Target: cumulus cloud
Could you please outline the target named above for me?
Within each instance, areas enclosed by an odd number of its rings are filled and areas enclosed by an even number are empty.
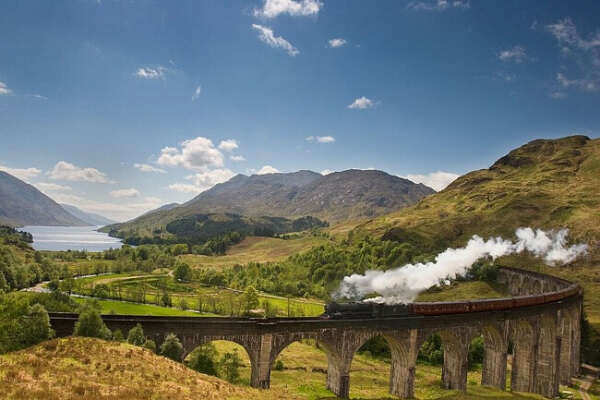
[[[186,179],[192,182],[191,184],[185,183],[176,183],[169,185],[169,189],[183,193],[200,193],[213,187],[214,185],[225,182],[232,178],[235,174],[234,172],[225,168],[223,169],[218,169],[208,170],[187,176]]]
[[[585,39],[578,31],[571,18],[566,18],[555,23],[547,25],[546,29],[557,41],[561,53],[566,63],[561,67],[562,71],[556,74],[556,83],[560,89],[552,91],[551,96],[557,98],[566,96],[563,91],[566,89],[576,89],[584,91],[595,91],[600,89],[600,30],[594,33],[589,35]],[[563,94],[565,95],[553,96],[552,95],[557,93]]]
[[[170,147],[164,147],[157,161],[159,165],[172,167],[181,166],[187,169],[202,171],[210,167],[222,167],[224,164],[224,157],[220,150],[216,148],[210,139],[203,137],[196,137],[198,138],[187,140],[182,142],[180,148]]]
[[[454,173],[441,171],[437,171],[425,175],[421,174],[409,174],[401,177],[409,180],[416,183],[421,183],[432,188],[437,191],[443,190],[446,187],[457,178],[460,176]]]
[[[518,45],[508,49],[500,51],[497,55],[500,60],[504,62],[510,62],[521,63],[528,60],[529,58],[527,54],[525,49],[521,46]]]
[[[155,67],[141,67],[135,72],[135,76],[139,78],[146,79],[163,79],[167,70],[168,69],[162,66]]]
[[[246,161],[245,157],[241,155],[232,155],[231,154],[230,159],[235,162],[239,162]]]
[[[419,11],[442,11],[453,8],[462,9],[466,9],[470,8],[470,0],[433,0],[431,1],[412,1],[408,3],[407,8]]]
[[[268,174],[279,173],[280,171],[274,167],[269,165],[266,165],[257,171],[256,172],[257,175],[263,175]]]
[[[310,142],[325,143],[323,144],[329,143],[333,143],[337,140],[334,137],[330,136],[308,136],[307,138],[306,136],[306,141]]]
[[[375,104],[372,100],[364,96],[361,97],[356,99],[349,105],[347,107],[351,109],[363,109],[372,108]]]
[[[132,198],[139,197],[140,193],[137,189],[133,188],[129,188],[127,189],[121,189],[112,191],[109,193],[111,197],[118,198]]]
[[[193,101],[197,100],[200,96],[202,89],[200,85],[198,86],[197,86],[192,96],[192,101]]]
[[[6,166],[0,165],[0,171],[3,171],[24,181],[28,181],[30,179],[37,176],[42,172],[40,169],[32,167],[28,168],[11,168]]]
[[[238,148],[239,147],[236,140],[232,139],[228,139],[226,140],[222,140],[219,144],[218,148],[224,151],[230,152]]]
[[[295,56],[300,53],[298,49],[293,46],[289,41],[280,36],[276,36],[271,28],[256,24],[252,24],[252,28],[259,32],[259,39],[271,47],[284,49],[290,56]]]
[[[344,46],[347,42],[345,39],[341,38],[333,38],[335,39],[331,39],[327,42],[329,43],[329,47],[334,48],[338,48]]]
[[[158,168],[148,164],[142,163],[136,163],[135,162],[134,167],[142,172],[147,172],[162,173],[166,173],[165,169]]]
[[[8,88],[6,84],[0,81],[0,95],[8,95],[12,93],[12,91]]]
[[[77,181],[81,181],[97,183],[115,183],[107,178],[106,174],[94,168],[85,168],[79,167],[71,163],[64,161],[60,161],[46,174],[52,179],[56,180]]]
[[[254,10],[254,15],[258,17],[273,18],[281,14],[288,14],[292,16],[308,16],[317,14],[323,5],[324,4],[317,0],[302,0],[298,1],[294,0],[265,0],[262,8]]]

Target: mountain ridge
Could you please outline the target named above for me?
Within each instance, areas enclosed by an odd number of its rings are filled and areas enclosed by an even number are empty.
[[[12,226],[35,225],[60,226],[88,226],[89,224],[72,215],[52,199],[31,185],[3,171],[0,171],[0,224]]]
[[[84,211],[73,205],[61,203],[59,203],[67,212],[86,223],[97,226],[102,226],[116,223],[116,221],[110,219],[98,214]]]

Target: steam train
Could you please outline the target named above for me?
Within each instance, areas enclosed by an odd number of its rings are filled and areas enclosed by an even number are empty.
[[[466,301],[446,302],[420,302],[404,304],[391,305],[369,302],[339,303],[334,302],[326,304],[324,313],[320,318],[327,319],[358,319],[403,317],[408,316],[457,314],[473,312],[500,311],[523,307],[539,305],[563,300],[569,297],[580,294],[581,289],[578,285],[573,284],[566,288],[558,291],[534,295]]]

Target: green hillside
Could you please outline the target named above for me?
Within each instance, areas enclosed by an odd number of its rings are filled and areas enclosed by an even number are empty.
[[[441,192],[425,198],[413,206],[385,216],[368,221],[357,228],[354,233],[375,234],[386,239],[403,241],[410,240],[424,241],[441,250],[447,246],[463,244],[471,235],[478,234],[483,236],[496,235],[512,236],[516,227],[524,226],[538,227],[550,229],[570,228],[572,240],[584,241],[590,244],[593,252],[597,255],[600,236],[600,139],[592,140],[584,136],[572,136],[554,140],[535,140],[514,150],[494,163],[490,168],[471,172],[459,178]]]

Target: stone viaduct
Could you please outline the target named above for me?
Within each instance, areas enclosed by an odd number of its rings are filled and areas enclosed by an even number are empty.
[[[168,333],[174,332],[180,339],[187,354],[200,344],[215,340],[226,340],[238,343],[247,351],[251,364],[251,386],[261,388],[269,388],[271,367],[280,352],[293,342],[305,339],[315,339],[328,357],[327,387],[340,398],[348,398],[350,386],[350,368],[354,354],[368,340],[379,335],[385,338],[390,346],[392,359],[389,390],[392,395],[408,399],[413,397],[417,357],[420,347],[428,337],[437,333],[442,337],[444,356],[441,379],[444,387],[464,391],[467,385],[468,351],[472,338],[482,335],[484,343],[484,357],[481,383],[506,390],[507,358],[512,346],[511,391],[531,392],[554,398],[558,393],[559,383],[569,383],[570,378],[578,374],[580,362],[580,327],[583,293],[579,286],[551,276],[509,268],[499,268],[498,281],[506,284],[512,298],[435,303],[413,303],[415,312],[406,316],[352,319],[329,319],[316,317],[255,319],[249,318],[215,318],[102,315],[109,329],[121,329],[124,333],[140,322],[147,336],[160,344]],[[61,313],[50,313],[51,322],[58,336],[70,336],[78,314]]]

